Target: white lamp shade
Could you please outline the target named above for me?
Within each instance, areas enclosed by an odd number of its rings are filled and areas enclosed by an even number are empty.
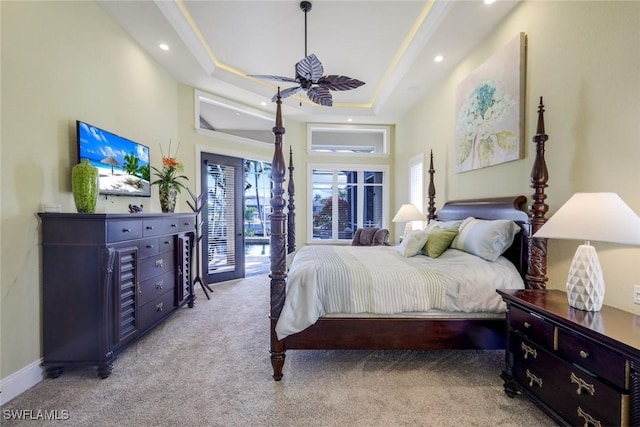
[[[576,193],[532,236],[538,238],[551,238],[609,242],[633,245],[640,245],[640,218],[617,194],[608,192],[600,193]]]
[[[640,218],[616,193],[576,193],[532,236],[538,238],[551,238],[609,242],[634,245],[640,245]],[[579,246],[573,258],[568,274],[566,285],[568,301],[571,306],[582,310],[599,311],[603,304],[605,291],[603,274],[595,248],[587,243]]]
[[[415,205],[411,204],[403,204],[397,213],[392,220],[392,222],[401,222],[420,221],[424,221],[425,217],[418,209]]]

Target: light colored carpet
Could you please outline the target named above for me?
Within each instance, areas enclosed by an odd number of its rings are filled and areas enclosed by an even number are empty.
[[[137,343],[123,352],[115,362],[112,375],[106,380],[99,380],[94,369],[87,367],[68,369],[57,379],[48,379],[4,405],[1,410],[68,410],[69,420],[49,423],[55,425],[92,426],[480,426],[531,426],[552,425],[552,421],[523,397],[512,399],[504,394],[499,376],[504,364],[504,351],[291,351],[287,353],[282,382],[273,382],[269,355],[268,304],[269,280],[267,276],[256,277],[216,285],[210,301],[200,294],[193,309],[184,308]],[[6,420],[3,416],[2,426],[48,424],[44,422]]]

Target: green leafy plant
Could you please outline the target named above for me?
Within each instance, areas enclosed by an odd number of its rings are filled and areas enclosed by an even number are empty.
[[[162,167],[161,169],[151,166],[157,179],[150,183],[153,185],[158,185],[162,191],[174,190],[180,194],[181,189],[186,188],[182,181],[188,181],[188,177],[186,175],[182,175],[183,167],[182,163],[177,160],[177,153],[179,146],[176,149],[176,154],[171,157],[171,142],[169,148],[169,155],[165,156],[161,147],[162,159]]]

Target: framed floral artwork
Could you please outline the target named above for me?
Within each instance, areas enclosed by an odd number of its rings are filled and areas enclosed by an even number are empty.
[[[455,97],[456,114],[455,143],[455,172],[460,173],[524,158],[524,113],[526,37],[525,33],[521,33],[476,69],[457,85]]]

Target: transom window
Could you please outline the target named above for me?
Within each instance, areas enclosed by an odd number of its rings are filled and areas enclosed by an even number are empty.
[[[311,186],[309,240],[317,242],[331,242],[351,240],[357,228],[370,227],[386,228],[388,207],[388,197],[385,190],[388,171],[386,166],[376,167],[367,166],[362,168],[331,166],[317,167],[310,165],[311,175],[310,184]]]
[[[388,155],[389,150],[388,146],[389,132],[389,127],[385,126],[364,125],[341,125],[319,124],[308,124],[307,129],[308,152],[312,154],[335,155],[384,156]]]

